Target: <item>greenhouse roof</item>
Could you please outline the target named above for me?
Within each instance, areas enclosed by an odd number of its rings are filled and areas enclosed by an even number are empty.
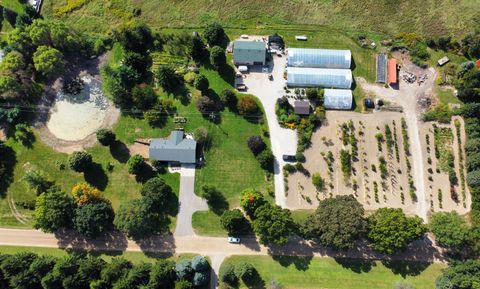
[[[288,66],[299,67],[326,68],[338,68],[349,69],[351,66],[351,62],[352,56],[350,50],[317,49],[305,48],[288,48]]]
[[[315,87],[338,88],[343,88],[347,89],[351,87],[352,83],[352,74],[351,70],[347,69],[334,69],[312,68],[287,67],[287,85],[293,87]]]
[[[348,89],[325,89],[324,92],[324,105],[325,109],[342,109],[347,110],[352,109],[353,99],[352,91]]]

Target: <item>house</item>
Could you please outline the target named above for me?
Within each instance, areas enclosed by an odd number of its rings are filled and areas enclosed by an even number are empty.
[[[480,60],[479,58],[476,62],[476,66],[478,70],[479,69],[480,71]]]
[[[287,86],[292,87],[320,87],[337,88],[350,89],[353,81],[352,72],[348,69],[334,69],[314,68],[292,67],[287,67]]]
[[[393,59],[393,58],[388,61],[388,82],[390,85],[394,85],[397,84],[397,64],[396,59]]]
[[[353,95],[351,89],[324,89],[324,105],[325,109],[346,110],[352,109],[353,101]]]
[[[382,53],[383,54],[377,54],[376,59],[376,82],[379,83],[386,83],[387,67],[387,63],[388,59],[387,55]]]
[[[439,66],[443,66],[444,65],[450,61],[448,57],[446,56],[443,57],[437,61],[437,63]]]
[[[298,115],[309,115],[310,111],[310,105],[309,101],[303,101],[297,100],[295,101],[294,102],[294,113]]]
[[[150,143],[149,150],[149,158],[152,160],[179,163],[181,164],[186,163],[196,163],[196,146],[197,144],[195,140],[189,138],[185,138],[184,132],[181,130],[173,130],[168,139],[152,139]]]
[[[299,67],[322,68],[346,69],[350,69],[351,65],[352,56],[350,50],[323,49],[303,48],[289,48],[288,51],[287,62],[289,67]]]
[[[238,66],[239,65],[266,65],[266,46],[265,42],[261,41],[239,41],[235,41],[233,50],[234,58],[234,64]]]

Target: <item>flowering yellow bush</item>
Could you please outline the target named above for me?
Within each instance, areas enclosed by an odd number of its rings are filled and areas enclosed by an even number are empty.
[[[72,195],[76,204],[78,205],[82,205],[90,203],[101,202],[105,202],[110,203],[110,201],[102,196],[100,191],[96,188],[93,187],[86,183],[77,183],[72,189]]]

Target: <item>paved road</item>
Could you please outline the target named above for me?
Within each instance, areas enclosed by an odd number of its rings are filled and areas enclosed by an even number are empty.
[[[259,71],[251,71],[243,81],[248,89],[247,93],[253,94],[259,98],[262,103],[266,116],[269,128],[270,138],[273,153],[276,159],[274,169],[274,180],[276,204],[282,207],[287,207],[286,203],[285,190],[282,169],[285,164],[281,156],[285,154],[295,155],[297,146],[297,135],[295,130],[282,128],[279,124],[275,112],[275,106],[277,99],[283,96],[285,91],[283,89],[285,82],[283,75],[286,59],[287,58],[274,56],[274,65],[270,68],[274,81],[267,81],[267,73]]]
[[[182,165],[179,171],[181,176],[180,177],[179,202],[180,203],[179,212],[177,216],[177,220],[175,232],[174,231],[175,236],[190,236],[195,235],[192,225],[192,217],[193,213],[197,211],[208,210],[208,207],[205,201],[199,197],[195,195],[194,191],[195,177],[195,165]]]

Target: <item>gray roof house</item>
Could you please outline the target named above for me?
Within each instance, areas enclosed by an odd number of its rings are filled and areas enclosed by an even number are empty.
[[[295,114],[300,115],[308,115],[310,112],[310,105],[309,101],[301,101],[298,100],[294,101],[294,110]]]
[[[266,61],[266,43],[262,41],[235,41],[233,50],[234,58],[234,65],[265,65]]]
[[[149,157],[151,160],[166,161],[170,162],[187,163],[196,163],[196,141],[192,139],[184,138],[184,132],[180,130],[173,130],[168,139],[152,139],[150,143],[149,150]]]

